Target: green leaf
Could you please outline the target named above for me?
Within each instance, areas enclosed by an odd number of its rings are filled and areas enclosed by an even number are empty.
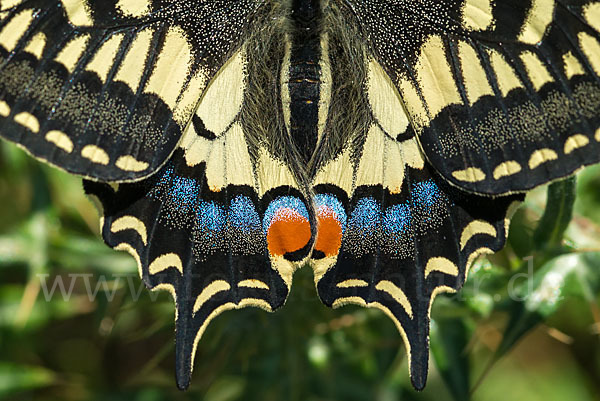
[[[600,252],[589,252],[570,255],[570,259],[565,257],[566,263],[571,263],[571,272],[566,278],[562,294],[564,298],[569,297],[578,296],[590,303],[595,303],[597,294],[600,292]]]
[[[523,258],[527,256],[531,255],[534,246],[532,237],[533,235],[532,224],[537,216],[534,217],[529,209],[528,210],[527,198],[524,206],[518,209],[512,217],[509,231],[507,241],[513,251],[519,258]]]
[[[0,362],[0,396],[6,396],[15,392],[34,389],[47,386],[53,383],[55,379],[53,372],[39,367],[20,365]]]
[[[205,396],[205,401],[233,401],[241,398],[244,392],[246,385],[245,379],[241,377],[227,376],[217,379],[211,386]]]
[[[469,377],[470,367],[468,355],[465,351],[468,341],[472,333],[467,327],[464,319],[459,319],[444,318],[431,321],[430,343],[432,354],[437,367],[442,377],[453,397],[457,401],[467,401],[471,398],[469,394],[470,386]]]
[[[456,296],[465,300],[464,304],[471,312],[475,312],[479,317],[489,317],[493,311],[499,296],[506,289],[507,273],[506,268],[502,268],[495,264],[490,262],[487,258],[481,258],[473,264],[470,270],[468,278],[462,290]],[[452,306],[456,309],[456,303]]]
[[[600,165],[595,165],[585,169],[578,174],[577,190],[578,194],[575,206],[575,213],[584,216],[597,223],[600,223],[600,195]]]
[[[51,207],[52,207],[51,196],[50,184],[48,180],[47,176],[44,171],[39,164],[35,164],[35,171],[32,177],[33,188],[32,211],[43,211]]]
[[[507,308],[510,312],[510,319],[505,331],[500,345],[496,351],[496,359],[506,353],[530,330],[553,314],[561,305],[567,291],[572,295],[580,295],[592,300],[597,291],[600,280],[597,265],[600,256],[596,254],[571,253],[552,259],[534,273],[531,268],[526,282],[517,287],[513,294],[509,294],[511,299]]]
[[[564,233],[571,220],[573,212],[573,208],[576,197],[576,175],[563,180],[553,183],[548,187],[547,196],[547,204],[543,215],[534,233],[533,238],[535,248],[539,250],[557,248],[561,246]]]

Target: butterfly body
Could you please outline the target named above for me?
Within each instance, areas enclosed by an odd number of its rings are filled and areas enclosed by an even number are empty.
[[[289,72],[283,74],[288,78],[283,84],[288,86],[290,100],[289,107],[290,111],[289,130],[293,143],[300,153],[302,159],[307,165],[315,151],[318,138],[318,122],[319,108],[324,106],[320,102],[321,98],[320,31],[322,20],[320,1],[296,1],[292,3],[291,18],[293,25],[290,41],[290,58]]]
[[[130,252],[137,261],[142,279],[150,289],[170,290],[176,302],[177,383],[182,388],[188,387],[197,345],[209,322],[222,311],[252,306],[274,311],[285,303],[295,269],[307,264],[313,268],[318,295],[327,306],[336,307],[351,303],[378,309],[392,318],[406,343],[413,386],[422,389],[427,376],[429,312],[436,294],[459,290],[475,257],[503,248],[510,211],[528,188],[566,176],[600,159],[600,5],[592,1],[377,0],[199,1],[121,0],[109,3],[91,0],[52,0],[50,5],[34,0],[16,0],[0,6],[0,133],[37,157],[86,178],[85,189],[103,204],[103,238],[112,247]]]

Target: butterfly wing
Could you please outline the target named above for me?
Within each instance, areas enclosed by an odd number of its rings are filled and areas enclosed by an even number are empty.
[[[188,386],[198,342],[209,322],[223,311],[251,306],[271,311],[281,306],[288,295],[294,270],[306,260],[312,244],[312,213],[303,190],[301,177],[294,174],[286,140],[284,115],[281,106],[274,94],[279,90],[277,75],[284,58],[286,40],[277,19],[281,17],[275,8],[262,14],[264,19],[257,25],[259,34],[246,39],[209,85],[178,147],[167,163],[154,176],[138,182],[121,184],[117,187],[90,181],[85,182],[86,191],[100,200],[104,215],[102,230],[105,241],[112,247],[130,252],[138,262],[141,277],[149,288],[170,290],[176,302],[176,359],[177,381],[180,389]]]
[[[241,0],[237,7],[224,7],[225,1],[190,2],[186,1],[163,2],[158,0],[109,2],[92,0],[16,0],[2,3],[0,14],[0,136],[15,142],[35,156],[70,172],[103,181],[131,181],[147,176],[161,167],[173,152],[197,105],[199,98],[214,75],[235,49],[259,5],[259,1]]]
[[[417,389],[424,388],[428,366],[429,313],[432,301],[438,293],[458,290],[464,282],[469,266],[478,255],[499,250],[503,247],[507,233],[507,216],[509,207],[520,200],[520,195],[492,198],[469,194],[448,184],[429,163],[422,152],[396,89],[380,64],[373,58],[360,40],[346,41],[348,37],[360,38],[350,33],[356,27],[344,26],[344,12],[332,7],[329,11],[339,22],[330,26],[328,48],[332,83],[331,88],[330,116],[323,135],[320,160],[313,180],[314,198],[318,228],[312,259],[318,295],[327,306],[338,307],[349,303],[379,309],[393,319],[404,339],[408,355],[412,382]]]
[[[349,1],[351,14],[367,39],[375,57],[389,75],[400,94],[427,159],[446,180],[470,192],[495,195],[527,190],[546,182],[570,175],[583,166],[598,162],[600,157],[600,3],[596,1],[554,0],[525,0],[487,1],[461,0],[391,1],[370,0],[366,1]]]

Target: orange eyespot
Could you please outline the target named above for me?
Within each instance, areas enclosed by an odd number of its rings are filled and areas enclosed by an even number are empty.
[[[309,243],[311,236],[310,224],[308,219],[293,209],[287,208],[282,208],[275,211],[273,218],[267,232],[267,239],[268,249],[271,255],[275,255],[282,256],[287,253],[297,251],[303,248]]]
[[[330,209],[322,208],[323,212],[319,213],[318,218],[318,231],[316,240],[315,249],[322,252],[327,256],[333,256],[337,254],[341,246],[342,236],[342,226],[336,217],[336,216]]]

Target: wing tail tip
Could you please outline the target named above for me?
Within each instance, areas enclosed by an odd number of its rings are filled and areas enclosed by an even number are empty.
[[[409,372],[412,386],[418,391],[421,391],[425,388],[428,376],[428,362],[429,355],[428,348],[424,348],[419,352],[414,352],[417,350],[413,350],[409,356],[410,360]]]
[[[191,359],[187,353],[176,352],[176,368],[175,377],[177,386],[179,390],[183,391],[187,390],[189,386],[191,381],[192,369]]]
[[[423,367],[419,367],[417,368],[411,367],[410,375],[411,383],[415,390],[420,391],[424,390],[427,381],[428,371],[427,364]]]
[[[188,389],[190,384],[191,378],[191,373],[189,370],[181,369],[177,369],[176,374],[176,383],[179,390],[184,391]]]
[[[191,382],[191,378],[193,369],[193,364],[195,349],[187,334],[189,333],[189,321],[181,317],[186,315],[180,310],[178,310],[179,317],[176,321],[175,352],[175,376],[177,388],[182,391],[187,390]]]

